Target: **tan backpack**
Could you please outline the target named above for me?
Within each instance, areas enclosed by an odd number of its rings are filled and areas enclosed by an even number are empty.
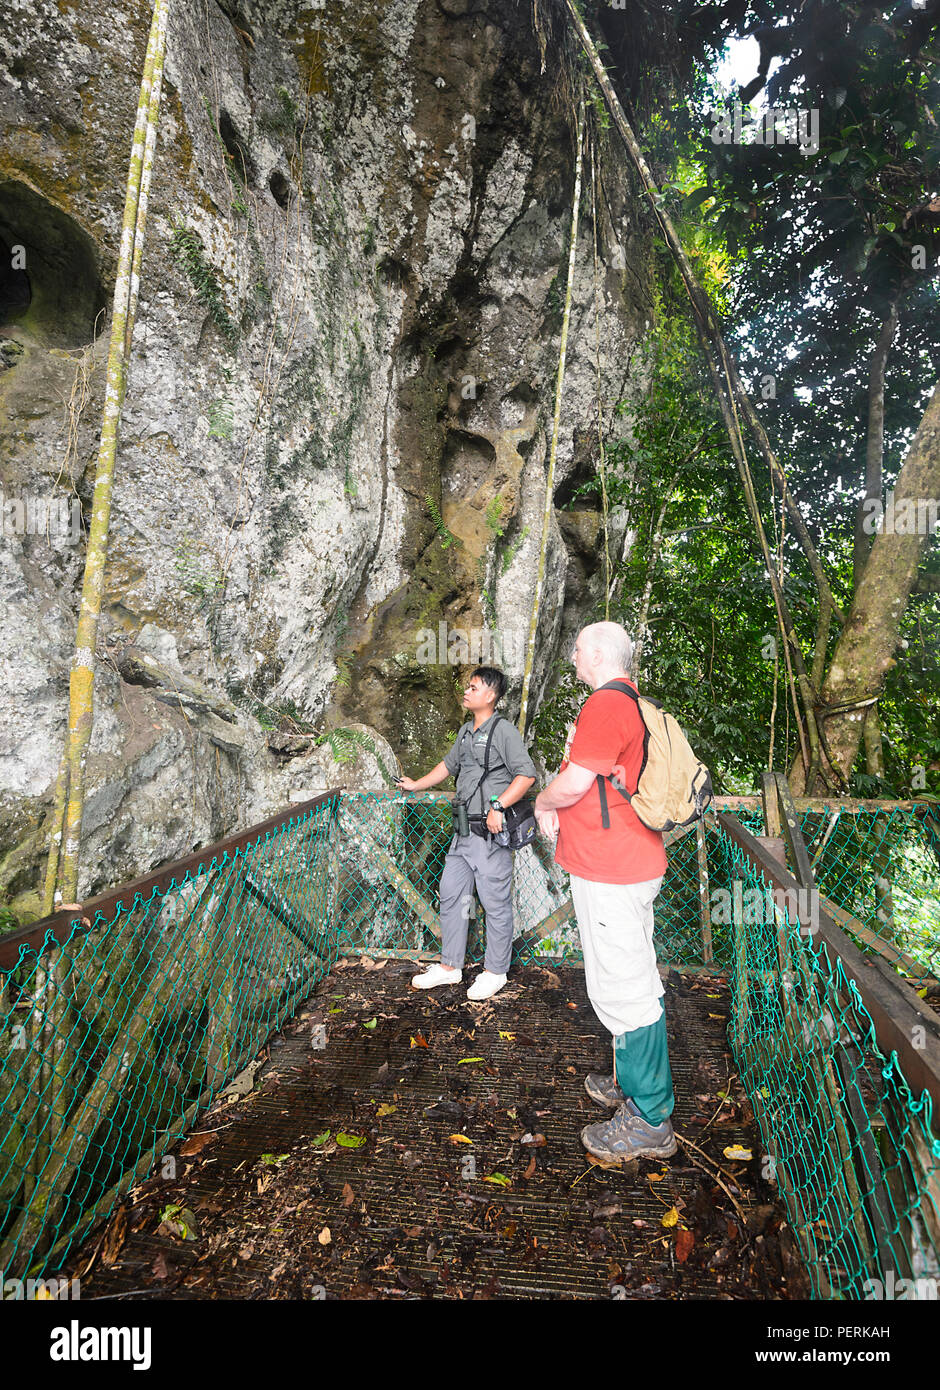
[[[597,781],[601,804],[602,826],[608,829],[610,824],[606,788],[607,781],[627,800],[642,823],[652,830],[665,831],[692,823],[704,814],[713,796],[709,770],[696,756],[674,717],[664,711],[657,701],[641,696],[625,681],[612,681],[598,688],[619,690],[635,701],[645,728],[643,756],[635,793],[627,793],[624,768],[617,766],[609,777],[598,775]]]

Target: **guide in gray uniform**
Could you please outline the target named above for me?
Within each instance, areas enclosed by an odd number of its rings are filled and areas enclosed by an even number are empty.
[[[397,784],[405,791],[421,791],[437,785],[453,775],[457,778],[456,803],[465,807],[464,834],[457,827],[444,866],[440,888],[440,914],[442,933],[442,961],[413,978],[412,984],[421,990],[462,980],[472,894],[475,889],[486,915],[486,949],[484,969],[467,991],[467,998],[480,1001],[498,992],[506,982],[512,947],[512,849],[496,844],[493,837],[503,829],[503,810],[519,801],[533,785],[536,771],[516,725],[494,712],[507,684],[505,674],[494,667],[476,667],[464,692],[463,703],[472,717],[460,730],[452,747],[434,770],[418,780],[402,777]],[[484,777],[484,765],[489,742],[488,769]]]

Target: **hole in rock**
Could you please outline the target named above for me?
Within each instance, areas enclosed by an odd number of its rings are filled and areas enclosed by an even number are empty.
[[[269,187],[272,195],[280,207],[284,209],[289,208],[292,190],[290,182],[280,170],[274,169],[269,178]]]
[[[21,327],[46,346],[77,347],[93,341],[97,315],[108,306],[100,271],[100,256],[95,242],[72,217],[18,179],[0,183],[0,330]]]
[[[601,510],[602,504],[596,469],[591,457],[587,457],[576,463],[571,473],[556,487],[554,495],[554,507],[561,508],[573,504],[575,509],[584,511]],[[587,492],[579,493],[579,489],[589,483],[593,484],[591,490]]]
[[[251,182],[255,174],[254,164],[248,150],[247,144],[241,136],[228,111],[223,108],[219,111],[218,130],[225,149],[231,160],[233,172],[244,185]]]

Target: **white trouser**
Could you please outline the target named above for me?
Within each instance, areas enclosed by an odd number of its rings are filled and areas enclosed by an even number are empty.
[[[602,1024],[615,1036],[657,1023],[662,1011],[661,1000],[665,992],[657,967],[653,937],[654,916],[653,904],[662,884],[662,878],[631,884],[606,884],[583,879],[570,874],[570,886],[582,943],[587,994]]]

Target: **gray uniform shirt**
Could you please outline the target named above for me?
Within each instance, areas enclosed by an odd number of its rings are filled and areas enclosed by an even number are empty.
[[[536,769],[527,751],[522,737],[515,725],[505,717],[495,714],[474,732],[472,720],[465,723],[458,732],[457,740],[442,760],[449,772],[457,777],[457,797],[462,800],[473,799],[468,808],[470,814],[485,814],[489,809],[489,798],[501,796],[516,776],[536,777]],[[474,791],[483,771],[485,751],[493,720],[497,721],[490,748],[489,772],[479,792]]]

